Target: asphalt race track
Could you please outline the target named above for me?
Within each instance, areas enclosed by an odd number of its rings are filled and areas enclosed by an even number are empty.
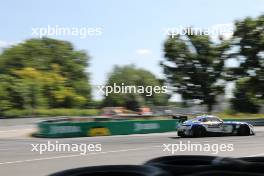
[[[47,175],[54,172],[67,169],[79,167],[99,165],[132,164],[141,164],[150,159],[153,158],[166,155],[173,155],[169,151],[165,149],[163,144],[179,144],[180,142],[184,143],[215,144],[233,144],[234,151],[219,152],[216,156],[229,156],[233,157],[252,156],[264,156],[264,127],[255,127],[256,135],[254,136],[239,136],[217,137],[195,138],[179,138],[175,132],[156,134],[120,136],[90,137],[78,138],[54,139],[33,138],[28,135],[35,130],[34,124],[26,124],[25,125],[7,126],[0,126],[0,175],[11,176],[28,176]],[[101,152],[89,152],[85,155],[80,155],[80,152],[60,152],[52,151],[41,154],[33,149],[32,145],[46,143],[49,141],[54,144],[55,142],[67,144],[101,144],[102,148]],[[176,151],[174,155],[194,155],[216,155],[211,152],[199,151]]]

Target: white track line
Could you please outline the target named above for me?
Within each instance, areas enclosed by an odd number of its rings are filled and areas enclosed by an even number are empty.
[[[18,129],[14,129],[16,130],[12,130],[0,131],[0,133],[12,132],[19,131]]]
[[[155,148],[162,147],[160,146],[152,146],[148,147],[144,147],[131,149],[125,149],[113,151],[100,152],[94,153],[89,153],[85,155],[78,154],[74,155],[68,155],[58,156],[42,158],[31,159],[25,160],[21,160],[5,162],[0,163],[0,165],[13,164],[29,162],[37,161],[48,160],[56,159],[67,158],[77,157],[91,155],[104,154],[115,153],[131,151],[146,150],[146,149]]]
[[[32,130],[32,128],[28,128],[26,129],[18,129],[10,130],[0,131],[0,133],[4,133],[13,132],[21,131],[19,132],[23,131],[27,131]]]

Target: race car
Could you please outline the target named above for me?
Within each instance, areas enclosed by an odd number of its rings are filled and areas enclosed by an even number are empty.
[[[178,132],[178,136],[183,137],[201,137],[213,135],[237,135],[242,136],[255,135],[254,130],[252,125],[248,123],[244,122],[226,121],[221,120],[221,119],[216,116],[210,115],[205,115],[201,116],[197,116],[196,118],[185,121],[181,124],[179,125],[177,130]]]

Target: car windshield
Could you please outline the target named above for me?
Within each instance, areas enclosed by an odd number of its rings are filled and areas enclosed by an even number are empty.
[[[209,122],[221,122],[221,120],[219,118],[215,117],[210,117],[206,118],[206,121]]]

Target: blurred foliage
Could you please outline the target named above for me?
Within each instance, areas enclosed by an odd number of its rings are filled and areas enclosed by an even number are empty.
[[[166,79],[164,80],[159,80],[150,72],[131,65],[120,67],[116,66],[110,74],[106,85],[121,85],[121,84],[137,86],[163,86],[165,82],[169,84],[172,91],[181,94],[185,106],[189,100],[199,100],[208,106],[208,111],[212,110],[213,105],[217,103],[216,99],[218,95],[223,95],[226,81],[233,81],[237,84],[234,93],[234,98],[231,99],[232,107],[229,113],[244,112],[256,113],[263,103],[264,99],[264,15],[255,18],[247,18],[235,22],[235,30],[232,39],[228,40],[223,40],[221,36],[219,42],[213,42],[208,35],[202,33],[194,35],[187,34],[183,36],[177,35],[170,36],[164,43],[164,55],[166,60],[161,63]],[[161,106],[168,105],[169,95],[164,93],[155,93],[151,96],[146,96],[146,94],[132,93],[128,94],[117,94],[111,93],[105,97],[103,101],[96,101],[91,99],[91,87],[89,83],[89,74],[85,71],[88,67],[89,57],[84,51],[77,51],[70,42],[57,40],[48,38],[30,39],[6,49],[0,54],[0,115],[13,116],[21,115],[29,113],[32,114],[52,113],[49,109],[60,108],[100,108],[103,106],[124,106],[130,109],[134,110],[141,106],[146,105],[150,106],[154,105]],[[238,67],[230,68],[223,67],[228,59],[236,59],[240,65]],[[68,113],[65,109],[59,112]]]
[[[121,86],[123,82],[125,86],[131,86],[129,85],[137,86],[150,86],[154,87],[155,86],[159,86],[159,87],[163,86],[163,81],[158,79],[150,72],[146,70],[137,68],[136,67],[132,65],[127,65],[129,66],[124,66],[122,67],[116,66],[110,74],[106,85],[114,86],[114,82],[115,84]],[[146,105],[150,106],[155,105],[167,105],[168,101],[168,95],[164,93],[153,93],[153,95],[147,97],[146,92],[142,94],[136,93],[118,93],[120,94],[111,93],[107,96],[105,96],[103,104],[105,106],[124,106],[129,109],[134,110],[135,110],[141,106]]]
[[[202,100],[203,103],[208,105],[208,111],[212,110],[212,105],[216,103],[216,95],[222,92],[225,85],[225,81],[235,81],[236,85],[236,89],[234,91],[234,96],[231,100],[233,111],[242,112],[258,112],[264,100],[264,18],[264,14],[254,19],[249,17],[235,22],[235,29],[233,37],[229,41],[225,41],[220,37],[220,42],[216,43],[212,42],[209,37],[201,33],[203,35],[194,35],[176,36],[174,35],[167,39],[164,45],[164,49],[166,61],[161,64],[167,79],[165,80],[173,87],[175,92],[181,94],[184,100]],[[239,64],[239,67],[224,67],[224,62],[229,59],[236,59]]]
[[[236,81],[236,88],[234,92],[234,97],[231,102],[234,109],[241,112],[258,112],[261,103],[263,105],[264,95],[264,14],[255,19],[249,18],[240,21],[236,21],[235,25],[235,29],[233,39],[233,47],[236,49],[228,56],[231,58],[235,58],[240,63],[239,67],[229,69],[228,72],[229,79]]]
[[[87,106],[90,108],[99,109],[103,107],[102,103],[103,105],[103,100],[96,100],[92,99],[92,100],[88,102]]]
[[[212,106],[216,103],[216,95],[223,93],[224,84],[220,84],[219,80],[221,79],[225,58],[225,52],[229,47],[229,42],[221,40],[219,44],[216,44],[211,41],[208,35],[202,34],[188,35],[182,36],[178,35],[169,37],[165,42],[164,46],[164,50],[166,61],[161,63],[163,69],[166,76],[166,80],[173,88],[174,92],[180,93],[184,101],[189,100],[198,100],[202,101],[202,104],[206,104],[209,112],[212,110]]]
[[[47,38],[43,38],[41,39],[31,39],[7,49],[6,48],[0,56],[0,110],[3,114],[3,111],[14,109],[56,108],[81,108],[86,106],[91,97],[88,73],[84,72],[88,65],[88,61],[89,57],[82,51],[75,51],[71,43]]]
[[[32,114],[32,110],[26,109],[11,109],[3,112],[3,116],[7,118],[12,118],[29,117],[45,117],[64,116],[95,116],[100,114],[100,111],[97,109],[76,109],[72,108],[72,109],[59,108],[57,109],[34,109],[33,113]]]
[[[228,110],[226,111],[230,111],[229,112],[225,112],[217,113],[213,113],[213,115],[215,115],[222,119],[262,119],[264,118],[264,114],[258,113],[259,114],[249,113],[232,113],[233,110],[229,109],[231,110]],[[230,112],[231,111],[231,113],[228,113]]]
[[[259,110],[260,106],[258,103],[259,100],[256,98],[255,94],[251,91],[250,91],[252,84],[250,84],[250,78],[241,78],[237,81],[236,82],[236,88],[234,91],[234,98],[231,99],[232,108],[237,111],[242,112],[257,113]]]

